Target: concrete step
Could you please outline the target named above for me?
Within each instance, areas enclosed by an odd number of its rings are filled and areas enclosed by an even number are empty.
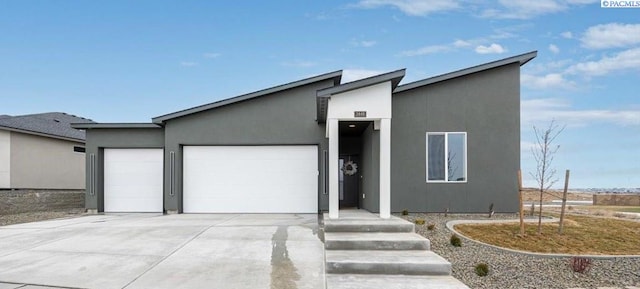
[[[415,233],[381,233],[379,232],[371,233],[335,232],[325,232],[325,249],[330,250],[430,250],[430,241],[427,239]]]
[[[351,274],[376,274],[399,275],[451,275],[451,264],[445,259],[431,251],[413,250],[395,250],[387,251],[377,250],[373,251],[365,250],[326,250],[325,255],[326,273]]]
[[[397,289],[468,289],[470,288],[458,280],[451,276],[418,276],[396,275],[376,275],[326,274],[327,285],[327,289],[367,289],[374,288]]]
[[[405,220],[395,217],[388,219],[339,219],[337,220],[325,219],[324,226],[324,231],[327,232],[414,232],[414,224]]]

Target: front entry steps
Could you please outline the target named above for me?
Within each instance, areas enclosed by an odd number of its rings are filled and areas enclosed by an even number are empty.
[[[369,289],[374,288],[397,289],[453,289],[470,288],[451,276],[415,276],[393,275],[355,275],[329,274],[327,277],[327,288],[330,289],[338,288],[343,289]]]
[[[325,227],[325,249],[334,250],[430,250],[430,241],[417,234],[404,232],[400,233],[376,232],[334,232],[328,233]]]
[[[365,288],[413,288],[417,289],[434,288],[469,288],[451,275],[451,264],[446,260],[430,250],[430,241],[414,232],[414,225],[407,221],[393,216],[389,219],[382,219],[371,213],[361,210],[340,211],[340,219],[329,219],[326,213],[324,217],[325,262],[328,289]]]
[[[451,265],[448,261],[431,251],[423,250],[384,250],[376,251],[344,250],[327,250],[325,255],[326,261],[326,273],[372,274],[388,274],[411,275],[451,275]]]

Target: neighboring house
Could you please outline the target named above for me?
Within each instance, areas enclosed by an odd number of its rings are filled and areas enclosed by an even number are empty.
[[[516,211],[518,207],[517,171],[520,165],[520,67],[535,57],[537,52],[524,54],[398,86],[405,72],[400,70],[341,85],[341,70],[153,118],[151,123],[102,123],[73,125],[87,131],[87,208],[97,212],[243,213],[314,213],[328,210],[331,218],[339,217],[339,208],[356,207],[379,213],[384,218],[403,209],[416,212],[487,212],[491,204],[496,211]]]
[[[14,116],[0,115],[0,189],[85,189],[85,132],[71,127],[70,123],[83,123],[92,122],[91,120],[58,112]]]

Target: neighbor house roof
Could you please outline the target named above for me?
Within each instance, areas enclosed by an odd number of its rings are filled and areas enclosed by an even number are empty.
[[[78,129],[102,129],[123,128],[159,128],[163,127],[154,123],[73,123],[71,127]]]
[[[537,51],[533,51],[527,53],[487,63],[464,69],[440,75],[422,80],[401,85],[396,88],[394,92],[395,93],[404,91],[431,84],[463,76],[498,67],[514,63],[519,63],[520,67],[525,64],[537,56]]]
[[[391,81],[391,91],[394,90],[405,75],[405,69],[401,69],[395,71],[366,78],[317,91],[317,121],[321,123],[325,122],[328,110],[328,99],[333,95],[381,83]]]
[[[85,141],[85,132],[77,129],[72,128],[71,123],[94,123],[92,120],[85,118],[60,112],[45,113],[14,116],[0,115],[0,129],[15,131],[26,133],[46,136],[56,138],[81,141]]]
[[[262,96],[310,84],[326,80],[333,79],[334,85],[340,84],[342,75],[342,71],[340,70],[301,80],[277,86],[247,94],[199,106],[176,112],[153,118],[151,122],[160,124],[168,120],[196,113],[231,104],[256,98]]]

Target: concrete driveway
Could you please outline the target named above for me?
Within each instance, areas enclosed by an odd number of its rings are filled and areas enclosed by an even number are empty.
[[[0,227],[0,289],[11,288],[43,288],[38,286],[55,286],[77,288],[98,288],[102,289],[119,288],[296,288],[325,288],[323,244],[317,236],[317,215],[273,214],[188,214],[174,215],[140,214],[122,214],[118,215],[96,215],[23,224]]]

